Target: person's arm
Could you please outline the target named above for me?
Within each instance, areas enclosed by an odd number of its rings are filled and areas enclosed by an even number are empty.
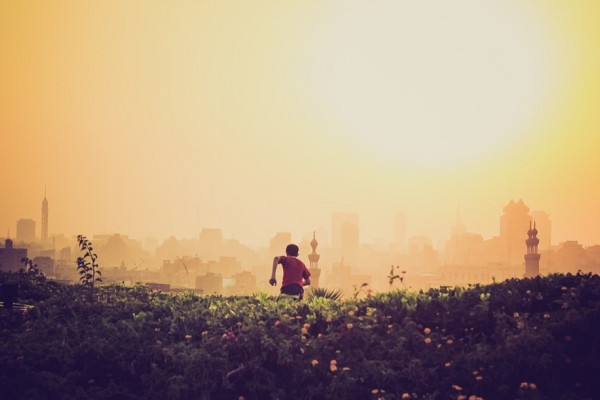
[[[306,267],[305,265],[304,267],[303,276],[304,280],[303,282],[303,286],[306,286],[310,285],[310,273]]]
[[[269,281],[269,283],[271,286],[275,286],[277,284],[276,277],[276,273],[277,265],[279,264],[280,258],[281,257],[277,256],[273,258],[272,272],[271,277]]]

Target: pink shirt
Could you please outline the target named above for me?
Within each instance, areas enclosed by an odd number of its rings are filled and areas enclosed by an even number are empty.
[[[296,284],[302,287],[303,285],[303,279],[309,279],[310,273],[303,262],[295,257],[289,256],[281,256],[279,259],[279,264],[281,264],[283,268],[283,276],[282,287],[292,284]]]

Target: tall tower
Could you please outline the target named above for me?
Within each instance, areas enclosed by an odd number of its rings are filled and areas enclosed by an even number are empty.
[[[525,260],[525,278],[531,278],[539,275],[539,266],[540,254],[538,254],[538,248],[539,240],[537,237],[538,232],[535,226],[535,222],[534,220],[533,230],[531,227],[531,221],[530,223],[530,227],[528,231],[528,239],[526,240],[527,252],[524,256]]]
[[[42,208],[41,231],[41,240],[42,244],[47,244],[48,238],[48,202],[46,196],[46,190],[45,188],[44,200],[43,198],[42,204]]]
[[[315,237],[315,232],[313,232],[313,238],[310,244],[312,251],[308,256],[310,263],[309,267],[309,271],[311,275],[311,286],[315,288],[319,288],[319,278],[321,273],[321,269],[319,268],[318,263],[320,256],[316,251],[318,243]]]

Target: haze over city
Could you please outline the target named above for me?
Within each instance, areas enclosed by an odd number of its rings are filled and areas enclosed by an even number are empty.
[[[390,242],[394,237],[394,215],[400,210],[407,216],[407,235],[426,234],[438,245],[448,238],[459,211],[462,224],[487,238],[498,234],[498,218],[508,201],[522,199],[532,209],[550,213],[553,244],[574,239],[585,245],[600,244],[600,167],[597,155],[600,148],[600,5],[596,2],[396,2],[193,2],[25,2],[8,0],[0,5],[0,131],[3,152],[0,158],[0,233],[13,233],[20,218],[39,220],[45,190],[50,203],[50,234],[122,233],[135,238],[196,238],[202,228],[221,228],[224,236],[254,246],[265,246],[276,232],[291,232],[294,242],[309,238],[313,231],[330,231],[332,211],[359,213],[361,242]]]

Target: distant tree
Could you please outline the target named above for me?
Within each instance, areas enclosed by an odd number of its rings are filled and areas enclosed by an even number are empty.
[[[83,256],[78,257],[76,262],[78,271],[80,275],[80,281],[84,287],[89,287],[92,294],[94,293],[95,282],[102,282],[101,275],[97,261],[98,256],[93,251],[92,242],[88,241],[86,237],[79,234],[77,238],[80,249],[83,253]]]

